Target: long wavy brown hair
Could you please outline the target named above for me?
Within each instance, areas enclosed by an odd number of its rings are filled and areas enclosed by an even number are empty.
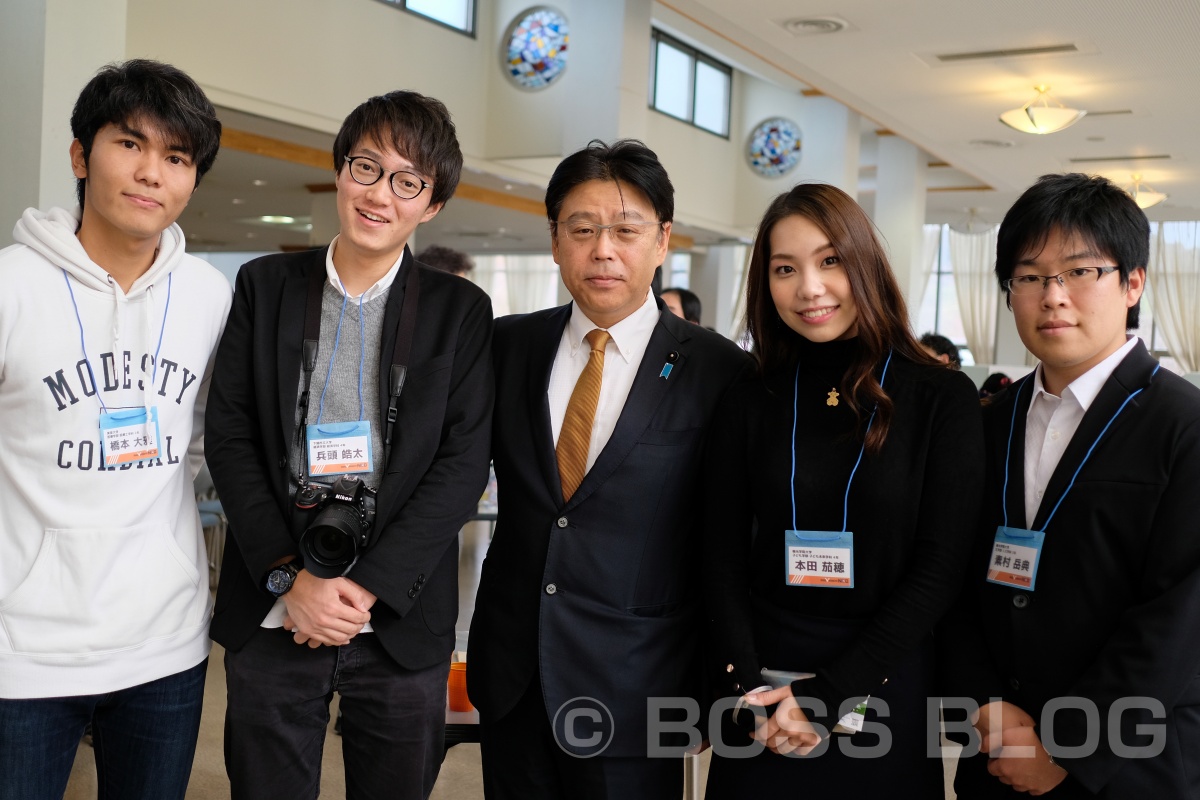
[[[872,408],[877,409],[875,419],[865,437],[866,450],[876,454],[885,442],[893,416],[893,404],[876,377],[890,351],[913,362],[935,364],[919,345],[910,328],[905,301],[870,219],[858,204],[843,191],[829,184],[801,184],[774,199],[760,223],[752,252],[747,280],[746,324],[761,374],[771,373],[796,364],[798,335],[782,321],[769,290],[770,234],[777,222],[794,214],[810,220],[829,238],[846,272],[857,310],[857,336],[861,344],[859,356],[848,372],[849,386],[844,396],[862,427]]]

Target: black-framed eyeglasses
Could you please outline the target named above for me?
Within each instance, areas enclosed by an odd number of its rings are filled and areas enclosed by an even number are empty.
[[[386,174],[383,166],[373,159],[365,156],[345,156],[350,175],[354,181],[362,185],[374,185]],[[389,179],[390,186],[395,195],[402,199],[414,199],[424,190],[432,186],[423,180],[416,174],[407,170],[398,170],[390,174]]]
[[[1001,282],[1001,286],[1007,291],[1013,294],[1031,294],[1043,292],[1053,280],[1058,282],[1059,286],[1069,292],[1075,289],[1085,289],[1095,284],[1102,276],[1120,269],[1116,266],[1103,266],[1101,267],[1077,267],[1052,276],[1030,275],[1015,276]]]

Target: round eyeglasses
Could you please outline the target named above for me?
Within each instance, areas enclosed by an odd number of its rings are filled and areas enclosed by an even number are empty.
[[[346,156],[345,160],[348,165],[350,175],[354,181],[362,185],[374,185],[386,174],[384,168],[375,160],[365,156]],[[402,199],[414,199],[425,189],[432,185],[424,181],[416,174],[407,170],[398,170],[390,174],[389,179],[390,186],[395,195]]]
[[[1015,276],[1001,282],[1003,288],[1012,294],[1023,295],[1043,292],[1049,285],[1051,281],[1057,281],[1058,285],[1068,291],[1086,289],[1096,284],[1102,276],[1119,269],[1117,266],[1103,266],[1099,267],[1077,267],[1052,276],[1030,275]]]

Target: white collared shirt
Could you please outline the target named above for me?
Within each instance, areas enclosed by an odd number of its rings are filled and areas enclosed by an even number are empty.
[[[1032,401],[1027,412],[1024,467],[1026,526],[1032,526],[1049,481],[1086,412],[1119,363],[1132,351],[1138,340],[1136,336],[1128,336],[1127,342],[1115,352],[1069,384],[1059,398],[1047,392],[1042,382],[1040,365],[1035,371]]]
[[[388,290],[394,281],[404,257],[404,250],[402,249],[400,256],[385,275],[363,293],[361,297],[361,302],[366,303]],[[337,234],[332,240],[327,250],[326,267],[328,282],[341,294],[356,300],[360,298],[348,294],[336,270],[333,257],[340,234]]]
[[[615,428],[660,315],[652,292],[648,291],[645,302],[629,316],[606,329],[611,337],[606,346],[600,394],[594,419],[586,466],[590,470]],[[590,349],[583,340],[586,334],[599,327],[580,310],[577,304],[573,304],[571,317],[563,333],[553,365],[547,393],[552,427],[553,441],[557,444],[571,394],[590,357]]]

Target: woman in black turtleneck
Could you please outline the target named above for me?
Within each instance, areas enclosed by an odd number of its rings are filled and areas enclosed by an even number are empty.
[[[820,791],[855,797],[943,797],[942,760],[926,755],[927,741],[937,744],[937,701],[932,690],[932,630],[961,586],[982,484],[983,448],[977,392],[969,379],[936,363],[923,352],[910,331],[904,300],[868,218],[851,198],[833,186],[806,183],[775,199],[759,226],[747,281],[747,323],[760,369],[759,378],[728,395],[710,432],[705,474],[704,554],[709,653],[721,692],[767,708],[754,734],[768,747],[752,757],[733,757],[729,750],[750,745],[745,713],[723,712],[719,742],[716,730],[706,800],[748,797],[766,789],[813,797]],[[862,732],[828,734],[859,699],[869,695]],[[816,674],[805,680],[763,675],[761,669]]]

